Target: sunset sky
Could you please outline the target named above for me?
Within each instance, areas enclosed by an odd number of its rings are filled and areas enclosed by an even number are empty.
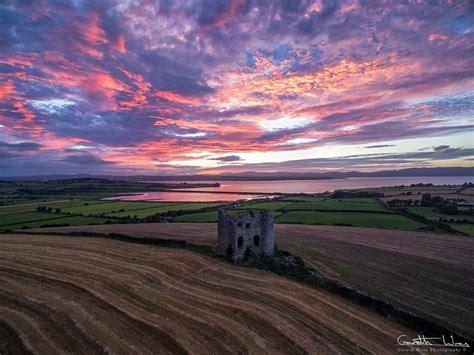
[[[234,0],[154,1],[150,0],[82,1],[9,1],[0,1],[0,176],[86,173],[103,174],[186,174],[254,171],[315,172],[360,170],[366,171],[417,167],[474,166],[474,1],[360,1]]]

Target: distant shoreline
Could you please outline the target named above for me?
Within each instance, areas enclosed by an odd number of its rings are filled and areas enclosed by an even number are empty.
[[[384,170],[368,172],[355,171],[335,172],[254,172],[250,171],[234,174],[206,174],[184,175],[144,175],[137,174],[133,175],[93,174],[61,174],[18,176],[8,176],[0,177],[1,181],[9,181],[53,180],[61,180],[85,178],[96,178],[129,181],[160,181],[164,182],[171,181],[252,181],[299,180],[329,180],[353,178],[395,178],[446,177],[453,177],[474,176],[474,167],[434,167],[432,168],[411,168],[395,170]]]

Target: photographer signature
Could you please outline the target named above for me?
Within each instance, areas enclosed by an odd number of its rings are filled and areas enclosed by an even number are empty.
[[[470,348],[470,346],[467,342],[461,343],[463,342],[455,342],[453,336],[450,336],[450,340],[446,340],[445,336],[439,337],[425,337],[424,335],[420,335],[416,338],[410,339],[405,335],[401,335],[397,338],[397,342],[399,345],[414,346],[428,346],[451,347],[455,347]]]

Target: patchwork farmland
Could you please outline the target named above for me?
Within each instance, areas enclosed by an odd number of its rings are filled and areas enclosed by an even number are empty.
[[[8,194],[0,200],[0,276],[3,287],[0,291],[0,308],[6,320],[0,322],[0,353],[22,353],[31,350],[42,353],[64,353],[80,347],[87,353],[145,351],[156,346],[162,352],[205,352],[209,345],[216,351],[291,353],[368,353],[392,353],[397,333],[411,334],[402,318],[392,314],[382,318],[356,296],[341,298],[341,294],[321,284],[308,282],[307,276],[318,279],[368,297],[384,307],[392,307],[468,339],[474,337],[474,324],[470,316],[474,311],[473,295],[474,284],[467,275],[473,274],[474,240],[466,236],[472,233],[472,208],[457,206],[441,196],[467,195],[469,186],[443,187],[416,187],[421,194],[418,202],[408,198],[415,190],[393,188],[393,194],[382,198],[379,192],[352,190],[328,194],[274,196],[270,198],[236,202],[170,202],[110,200],[110,193],[103,194],[98,191],[87,194],[87,184],[71,184],[74,194],[63,193],[68,184],[50,183],[26,186],[34,190],[54,189],[55,195],[38,195]],[[253,266],[275,272],[270,273],[228,264],[215,256],[217,210],[222,207],[232,211],[271,209],[274,215],[278,255],[305,261],[301,269],[288,269],[287,261],[276,268],[268,268],[272,261],[257,260]],[[157,245],[136,245],[147,241],[139,238],[151,238]]]
[[[274,211],[275,223],[338,225],[361,227],[413,230],[421,230],[426,227],[426,223],[414,220],[400,214],[396,213],[379,203],[373,198],[356,198],[336,199],[324,197],[298,196],[263,202],[256,202],[244,203],[236,207],[236,209],[269,209]],[[174,219],[175,222],[191,222],[200,223],[217,221],[217,211],[212,212],[185,214]]]

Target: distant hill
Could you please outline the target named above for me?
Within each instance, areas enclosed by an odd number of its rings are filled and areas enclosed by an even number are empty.
[[[86,174],[68,175],[57,174],[53,175],[22,176],[12,177],[0,177],[0,180],[50,180],[86,178],[104,178],[120,180],[153,181],[240,181],[285,180],[313,180],[332,179],[356,177],[396,177],[449,176],[474,176],[474,167],[447,167],[445,168],[413,168],[397,170],[387,170],[371,172],[360,172],[356,171],[342,172],[307,173],[285,172],[252,172],[252,171],[234,174],[212,175],[135,175],[131,176],[97,175]]]

